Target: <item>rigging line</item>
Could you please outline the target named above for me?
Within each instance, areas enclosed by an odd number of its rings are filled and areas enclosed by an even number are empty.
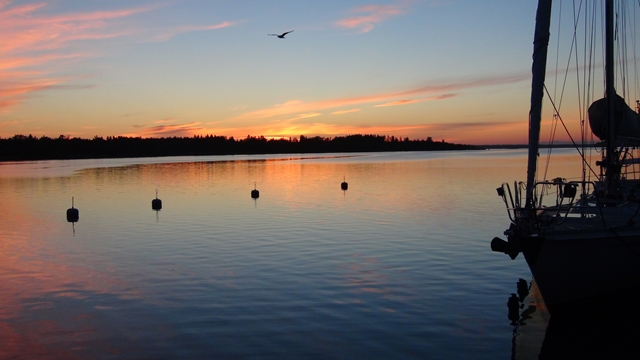
[[[621,82],[622,93],[622,97],[626,99],[627,95],[629,94],[628,87],[628,83],[625,75],[628,74],[628,66],[626,62],[627,49],[626,28],[626,11],[623,3],[619,3],[615,18],[616,42],[618,43],[617,50],[620,66],[617,67],[618,69]]]
[[[580,150],[579,146],[578,146],[568,130],[562,118],[558,112],[558,118],[560,122],[563,126],[573,145],[578,152],[583,162],[583,163],[587,164],[587,166],[592,173],[596,176],[598,176],[597,175],[590,165],[590,164],[587,163],[583,153]],[[544,85],[544,88],[545,92],[556,112],[557,114],[557,109],[555,104],[551,98],[547,88]]]
[[[585,138],[586,132],[584,111],[580,97],[580,92],[578,92],[578,108],[580,115],[580,130],[582,150],[583,154],[585,151]],[[584,46],[583,44],[585,50],[583,54],[583,64],[587,64],[587,53],[586,49],[589,49],[588,42],[587,30],[588,14],[588,10],[585,5],[585,24],[584,22],[585,29]],[[582,169],[582,180],[585,181],[586,180],[585,173],[585,168],[583,164]],[[589,81],[584,79],[585,73],[584,69],[582,74],[583,78],[583,83],[586,85]],[[578,84],[580,84],[579,79],[579,71],[576,71],[576,76],[578,80]],[[578,69],[578,64],[576,64],[576,69]],[[585,93],[586,95],[586,88]]]
[[[557,34],[556,47],[555,75],[554,78],[554,100],[557,94],[558,80],[558,76],[559,72],[558,69],[560,49],[560,33],[562,14],[562,0],[560,0],[559,7],[559,11],[557,27],[556,34]],[[554,114],[550,130],[549,137],[549,143],[548,145],[544,172],[543,175],[543,179],[547,178],[551,155],[553,147],[552,146],[555,137],[557,126],[557,118]]]
[[[628,64],[632,61],[625,61],[625,77],[627,81],[627,87],[628,95],[631,99],[629,100],[638,99],[637,94],[638,83],[637,64],[638,58],[637,60],[636,43],[637,38],[635,33],[636,27],[636,11],[634,11],[634,5],[630,4],[627,4],[624,9],[625,31],[625,59],[633,58],[633,64]],[[628,71],[631,66],[636,71]],[[635,87],[630,83],[635,80]],[[630,37],[630,41],[626,39]],[[628,57],[630,53],[632,57]],[[632,80],[632,72],[634,76]],[[634,30],[629,31],[631,28]]]
[[[593,71],[595,54],[596,31],[595,29],[597,8],[594,6],[591,10],[591,19],[587,14],[585,17],[584,32],[585,30],[585,44],[583,81],[585,86],[584,92],[582,94],[582,102],[580,105],[581,113],[581,117],[583,120],[587,118],[588,108],[586,105],[590,103],[592,87],[592,80],[594,75]]]
[[[576,4],[575,0],[573,2],[573,32],[568,59],[565,67],[564,76],[560,93],[560,97],[557,108],[555,110],[553,125],[551,126],[549,144],[547,151],[547,158],[545,168],[543,175],[543,179],[546,179],[550,163],[550,160],[557,127],[557,120],[559,117],[559,110],[562,105],[568,77],[570,64],[573,58],[574,50],[575,48],[575,54],[576,68],[578,68],[578,60],[577,31],[579,15],[582,10],[583,1],[581,1],[576,12]],[[560,29],[560,20],[559,18],[557,34],[558,32],[558,45],[559,47]],[[556,64],[558,63],[559,55],[559,49],[556,52]],[[557,87],[557,76],[558,72],[556,67],[556,79],[554,87]],[[578,93],[580,93],[579,86],[580,82],[578,79]],[[558,91],[555,88],[554,92]],[[563,10],[561,6],[560,11]]]
[[[596,21],[597,7],[594,2],[591,9],[591,16],[588,16],[589,9],[585,8],[585,35],[589,33],[589,36],[585,36],[585,42],[588,40],[588,47],[585,43],[585,50],[588,49],[585,53],[584,70],[583,76],[584,76],[585,89],[583,95],[584,99],[583,104],[590,104],[594,89],[592,83],[594,76],[595,50],[596,36]],[[588,110],[586,106],[582,106],[581,111],[581,119],[583,139],[585,133],[590,140],[590,144],[594,142],[594,136],[592,132],[587,132],[587,128],[584,124],[587,118]],[[583,180],[586,181],[591,179],[591,173],[588,174],[583,164]],[[589,158],[591,161],[594,148],[589,146]],[[583,152],[585,142],[583,140]]]
[[[632,43],[633,45],[634,61],[635,87],[635,98],[638,99],[640,91],[639,87],[640,83],[638,79],[638,52],[636,47],[637,23],[638,12],[633,10],[634,18],[633,24],[634,30],[632,33],[633,40]],[[638,6],[640,9],[640,0],[638,2]]]
[[[578,57],[579,52],[578,47],[577,36],[578,20],[582,11],[583,2],[581,2],[577,13],[577,15],[574,8],[574,30],[573,37],[576,38],[575,43],[575,50],[576,54],[575,58],[576,78],[577,104],[578,108],[578,112],[580,115],[580,130],[582,154],[585,154],[585,132],[584,119],[586,118],[584,114],[586,111],[584,104],[588,103],[579,95],[586,93],[581,90],[581,84],[585,84],[588,82],[584,80],[584,70],[583,73],[583,82],[580,81],[580,65]],[[588,9],[586,4],[584,10],[584,19],[585,33],[583,46],[585,50],[583,52],[583,64],[586,64],[587,48],[588,39],[587,41],[586,31],[588,22]],[[586,171],[584,165],[585,161],[583,155],[582,170],[582,181],[586,180],[585,175]],[[567,63],[567,73],[569,68]]]
[[[560,49],[560,32],[559,30],[561,25],[562,11],[562,0],[560,2],[559,8],[558,23],[557,28],[558,30],[556,31],[557,35],[556,46],[556,53],[555,72],[556,76],[554,78],[554,98],[557,93],[558,65]]]
[[[548,170],[549,168],[550,162],[553,146],[552,146],[554,141],[557,128],[557,114],[554,113],[551,127],[550,128],[549,140],[548,145],[546,159],[543,176],[542,179],[545,180],[547,179]]]
[[[571,44],[569,48],[571,49],[568,56],[567,61],[565,68],[565,73],[563,81],[562,88],[560,92],[560,99],[558,103],[558,107],[557,112],[559,113],[563,100],[569,72],[570,64],[573,58],[574,53],[574,49],[576,56],[575,55],[576,66],[578,66],[577,59],[578,50],[577,39],[577,31],[579,15],[582,10],[582,1],[581,1],[576,13],[575,5],[574,1],[574,11],[573,32]]]
[[[595,75],[595,67],[597,66],[596,51],[598,39],[596,28],[598,23],[597,19],[598,11],[598,5],[594,2],[592,5],[590,17],[585,17],[585,32],[588,36],[585,35],[585,42],[586,44],[588,38],[588,46],[585,45],[585,60],[584,65],[585,69],[584,78],[585,89],[582,94],[583,100],[583,105],[581,105],[582,113],[582,119],[588,119],[588,104],[592,103],[595,89],[594,85]],[[591,142],[593,142],[593,134],[585,131],[585,133],[590,134]],[[601,17],[601,23],[605,20]],[[603,56],[602,64],[604,64],[604,58]],[[601,47],[605,47],[602,43]],[[601,10],[600,14],[603,16]],[[601,31],[604,32],[603,28]]]
[[[636,45],[637,23],[636,18],[637,20],[637,12],[633,11],[634,20],[633,25],[634,30],[632,33],[632,43],[634,58],[634,69],[635,85],[634,94],[635,99],[638,99],[638,94],[640,93],[638,77],[638,59]],[[640,8],[640,0],[637,2]]]

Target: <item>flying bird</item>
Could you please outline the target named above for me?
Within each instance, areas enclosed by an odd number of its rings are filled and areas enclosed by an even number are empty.
[[[267,34],[270,36],[277,36],[279,38],[284,39],[286,35],[294,31],[295,30],[290,30],[292,31],[285,32],[281,34]]]

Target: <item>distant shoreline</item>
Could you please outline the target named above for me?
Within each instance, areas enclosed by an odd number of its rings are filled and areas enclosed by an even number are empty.
[[[231,137],[209,135],[205,136],[158,138],[114,137],[86,139],[65,137],[54,138],[17,135],[10,138],[0,139],[0,162],[19,161],[90,159],[184,156],[234,155],[313,153],[387,152],[402,151],[482,150],[487,148],[482,146],[448,143],[443,140],[435,141],[430,138],[419,140],[400,139],[393,136],[355,134],[331,138],[319,137],[305,137],[285,139],[267,139],[262,136],[256,137],[248,136],[242,139],[235,139]]]
[[[527,149],[527,144],[474,145],[449,143],[443,140],[435,141],[430,138],[417,140],[403,139],[392,136],[356,134],[331,138],[319,137],[306,137],[283,139],[267,139],[262,136],[255,137],[251,136],[241,139],[230,137],[209,135],[205,136],[157,138],[123,137],[95,137],[91,139],[73,138],[62,136],[54,138],[17,135],[10,138],[0,138],[0,162],[52,160],[158,157],[179,156],[242,155],[251,155],[329,153],[424,151],[507,149]],[[573,144],[553,144],[554,148],[574,148]],[[548,145],[541,144],[539,148],[548,148]]]

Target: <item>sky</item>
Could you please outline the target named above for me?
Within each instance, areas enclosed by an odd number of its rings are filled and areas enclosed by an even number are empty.
[[[532,46],[536,1],[478,0],[294,0],[132,0],[50,0],[36,1],[0,0],[0,138],[18,134],[55,137],[133,136],[150,137],[217,135],[243,138],[249,135],[271,138],[309,136],[333,137],[354,134],[374,134],[472,144],[525,143],[527,138]],[[283,40],[271,35],[291,31]]]

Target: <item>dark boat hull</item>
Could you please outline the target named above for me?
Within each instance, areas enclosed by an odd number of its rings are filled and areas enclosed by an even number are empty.
[[[539,287],[541,293],[550,311],[561,308],[565,309],[577,304],[582,304],[586,302],[598,301],[608,296],[618,296],[627,292],[633,292],[640,288],[640,229],[633,229],[619,233],[611,230],[595,230],[587,232],[549,236],[541,240],[536,238],[537,245],[525,248],[523,252],[532,273]]]

